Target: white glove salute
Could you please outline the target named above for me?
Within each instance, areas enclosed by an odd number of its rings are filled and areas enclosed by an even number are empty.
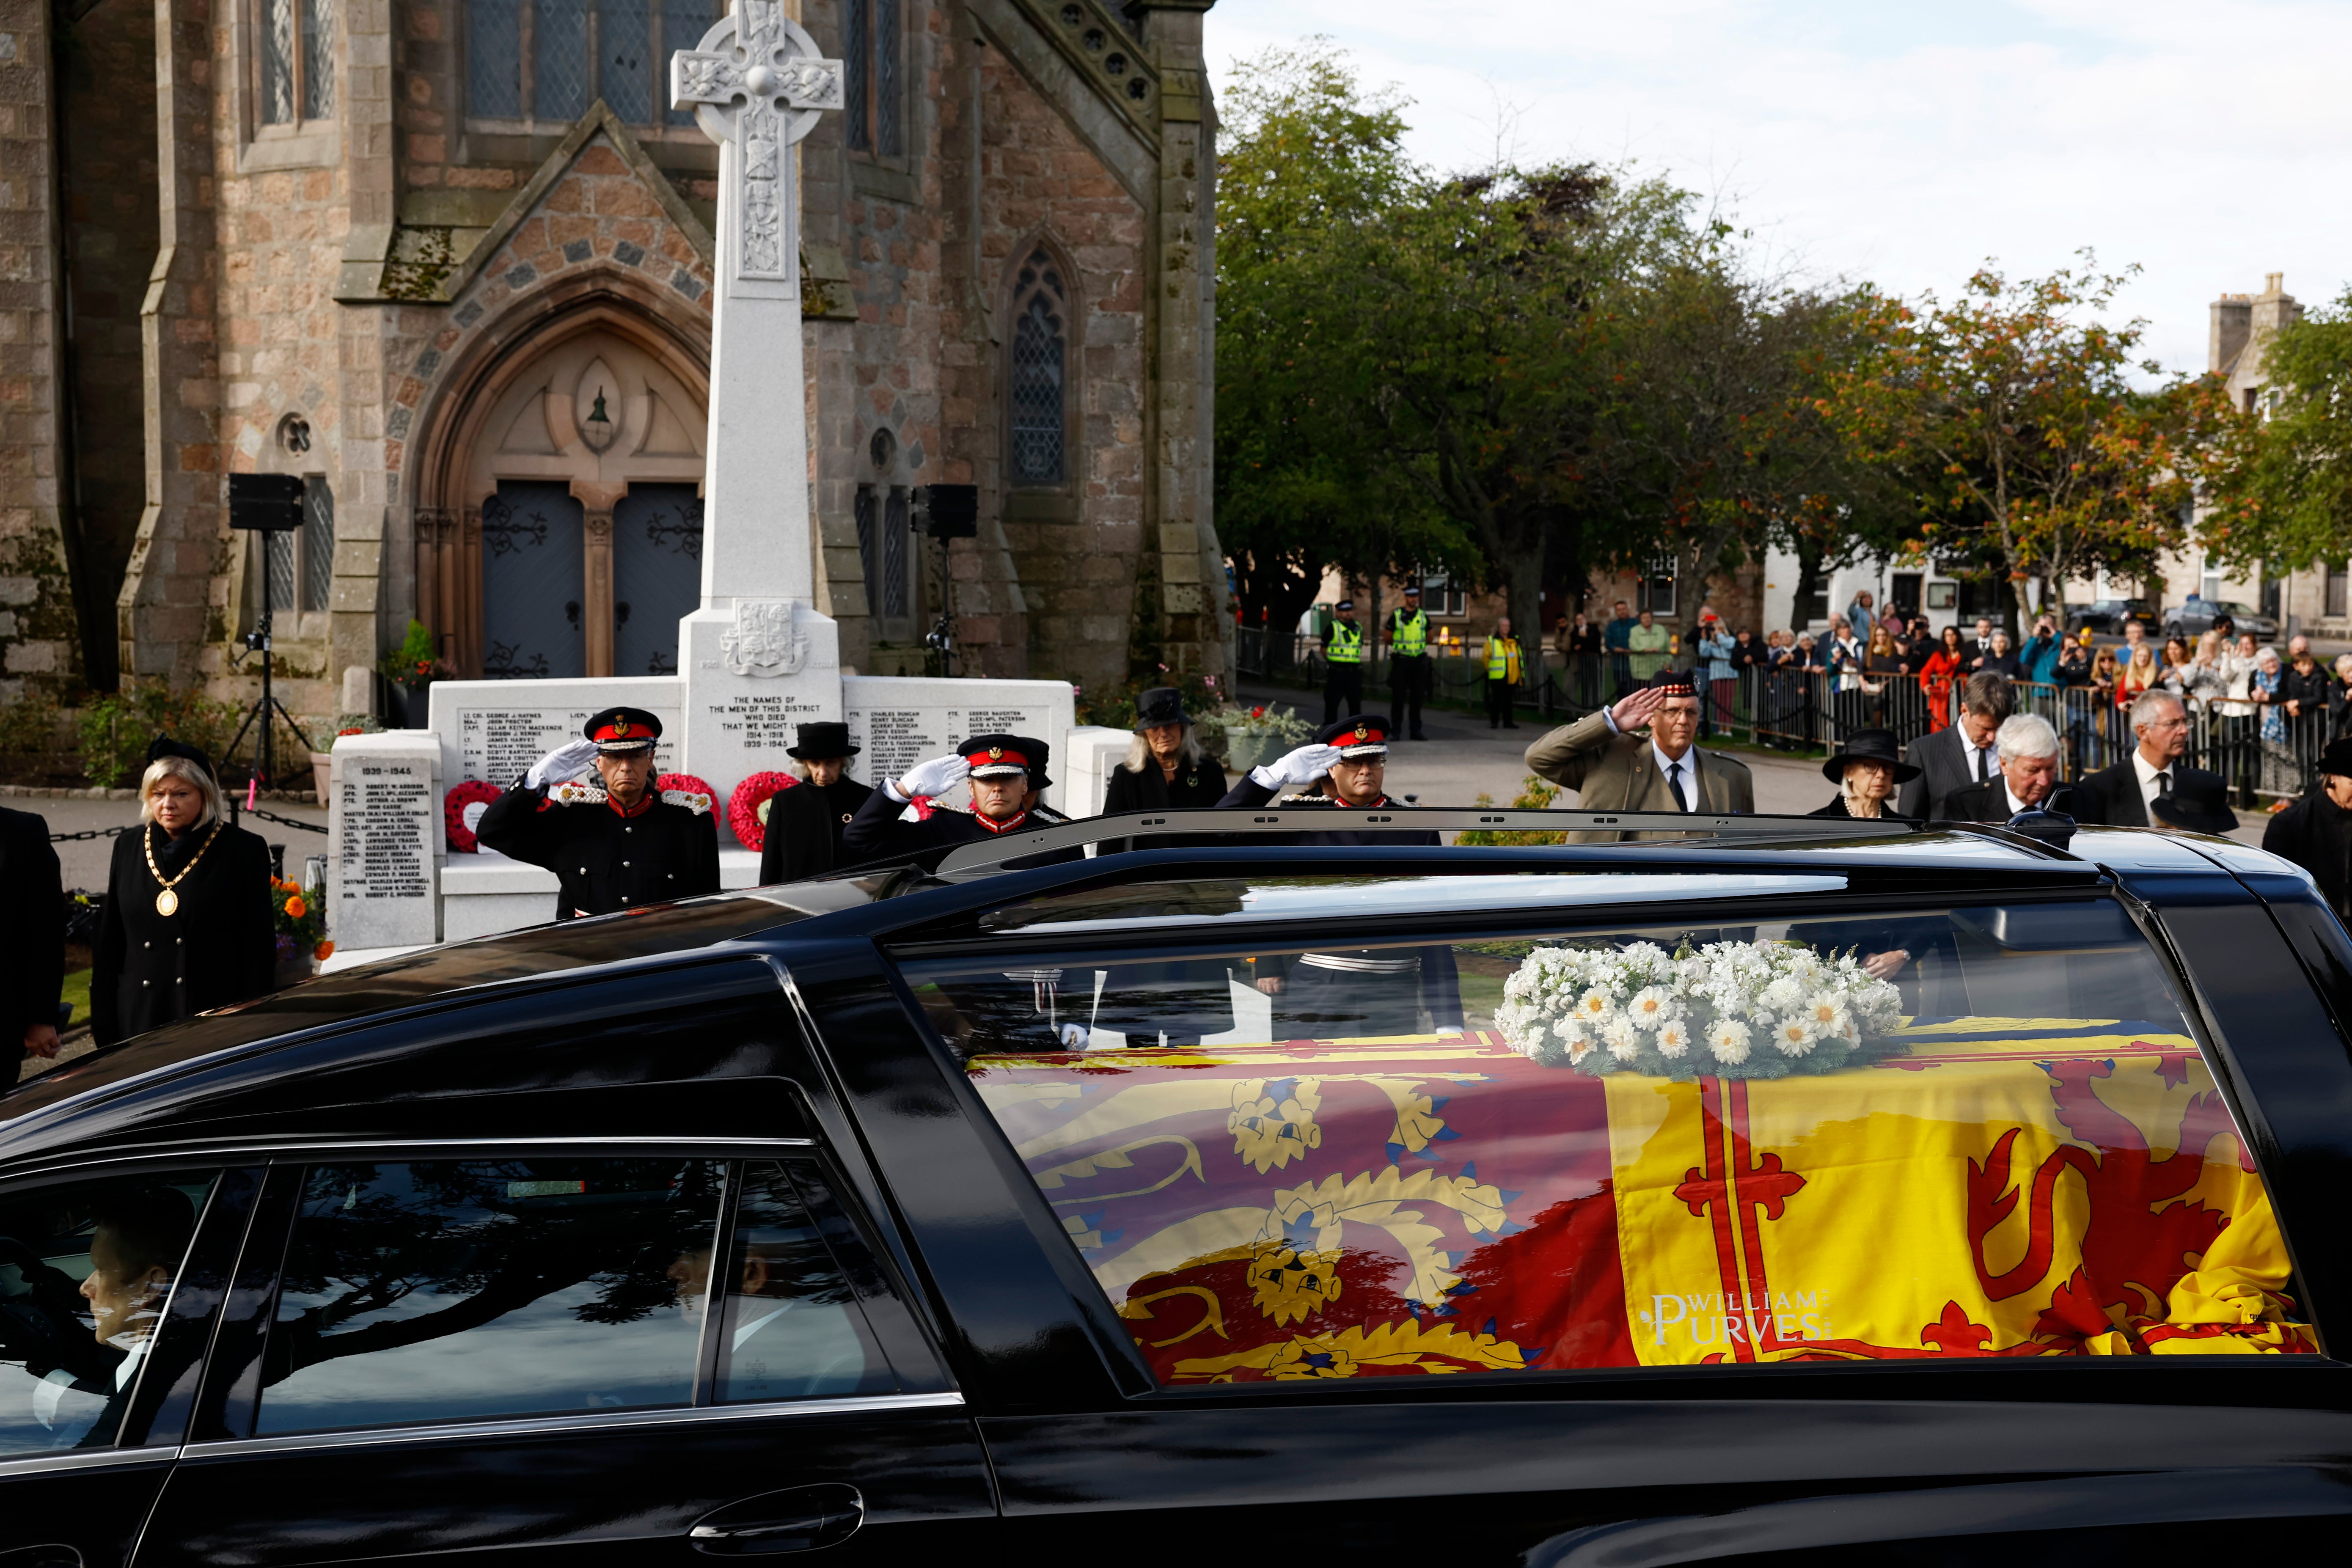
[[[963,781],[970,775],[971,764],[967,758],[959,754],[950,754],[922,762],[907,770],[898,782],[900,789],[907,797],[940,795]]]
[[[1257,766],[1251,771],[1250,778],[1264,787],[1303,786],[1328,773],[1341,755],[1339,747],[1316,742],[1296,749],[1269,764]]]
[[[553,749],[533,764],[527,773],[525,782],[528,786],[535,788],[568,781],[589,771],[598,752],[597,742],[581,738]]]

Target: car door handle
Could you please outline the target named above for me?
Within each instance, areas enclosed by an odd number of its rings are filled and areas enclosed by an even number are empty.
[[[864,1507],[860,1492],[845,1484],[829,1483],[775,1491],[743,1500],[703,1517],[692,1526],[688,1538],[697,1550],[716,1555],[754,1555],[820,1549],[845,1542],[863,1523]]]

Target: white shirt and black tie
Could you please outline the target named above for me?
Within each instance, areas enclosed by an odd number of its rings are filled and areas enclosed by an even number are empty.
[[[1669,758],[1652,739],[1651,747],[1654,761],[1683,812],[1689,813],[1698,809],[1699,795],[1696,777],[1698,758],[1695,748],[1687,749],[1680,758]]]
[[[2142,800],[2144,822],[2152,826],[2158,822],[2152,805],[2157,799],[2169,796],[2172,793],[2174,763],[2160,767],[2148,762],[2144,753],[2136,750],[2131,757]]]
[[[1989,743],[1980,747],[1969,741],[1963,733],[1962,742],[1964,749],[1969,755],[1969,767],[1974,782],[1981,783],[1999,776],[1997,743]]]

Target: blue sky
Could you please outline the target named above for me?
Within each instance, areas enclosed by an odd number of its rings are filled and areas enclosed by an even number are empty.
[[[1212,70],[1221,83],[1237,60],[1318,32],[1350,50],[1367,83],[1395,82],[1410,96],[1415,154],[1449,169],[1488,162],[1501,144],[1521,160],[1588,159],[1664,174],[1731,209],[1774,262],[1819,281],[1864,278],[1903,294],[1950,293],[1988,257],[2016,276],[2063,266],[2084,246],[2110,270],[2136,261],[2144,270],[2120,299],[2120,313],[2148,319],[2147,351],[2173,369],[2204,368],[2209,303],[2221,292],[2258,292],[2272,270],[2306,307],[2339,297],[2352,271],[2352,0],[2294,4],[2093,0],[1221,0],[1205,19]]]

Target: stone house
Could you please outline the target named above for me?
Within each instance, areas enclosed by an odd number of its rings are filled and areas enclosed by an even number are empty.
[[[362,672],[418,618],[463,676],[649,674],[675,668],[677,618],[697,605],[717,148],[667,99],[668,54],[700,42],[722,0],[0,0],[0,463],[13,481],[0,510],[0,658],[6,675],[107,687],[131,675],[247,696],[253,670],[232,666],[268,585],[290,707],[322,720],[369,689]],[[844,72],[847,104],[799,145],[817,607],[840,619],[843,663],[866,673],[921,672],[924,632],[946,611],[966,672],[1116,681],[1141,648],[1181,669],[1227,668],[1224,579],[1210,512],[1213,115],[1201,58],[1206,0],[782,0]],[[262,543],[226,528],[226,475],[251,470],[308,478],[304,528]],[[977,484],[982,532],[944,551],[909,529],[918,486]]]

